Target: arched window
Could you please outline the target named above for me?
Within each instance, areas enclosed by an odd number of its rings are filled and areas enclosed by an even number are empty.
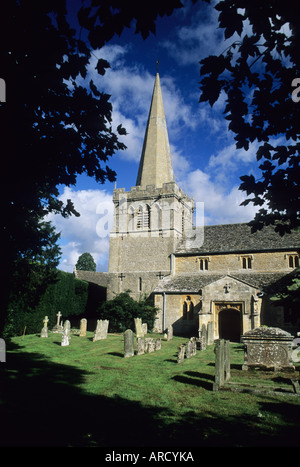
[[[194,306],[193,302],[190,302],[189,307],[188,316],[188,320],[193,320],[194,318]]]
[[[150,207],[147,205],[143,207],[141,206],[140,205],[137,211],[137,229],[142,229],[142,230],[151,228],[150,227]]]

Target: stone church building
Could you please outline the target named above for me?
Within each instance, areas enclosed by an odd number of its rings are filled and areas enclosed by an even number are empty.
[[[299,265],[300,233],[294,233],[281,237],[270,227],[252,235],[247,224],[234,224],[194,227],[193,222],[195,207],[194,200],[177,185],[174,176],[159,76],[157,72],[136,184],[130,191],[118,187],[113,191],[114,214],[114,224],[110,234],[109,269],[108,273],[75,271],[77,277],[106,288],[108,300],[129,289],[133,297],[152,296],[155,304],[159,309],[156,321],[156,331],[163,332],[168,326],[173,325],[174,334],[197,335],[203,324],[211,323],[215,339],[220,338],[239,340],[241,334],[261,325],[276,326],[291,332],[296,331],[291,311],[272,306],[269,297],[283,285],[287,278]]]

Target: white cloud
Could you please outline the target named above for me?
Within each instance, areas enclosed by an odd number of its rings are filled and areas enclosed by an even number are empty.
[[[66,187],[60,198],[64,203],[68,199],[72,200],[77,211],[81,214],[80,217],[72,216],[68,218],[52,214],[46,219],[52,222],[58,232],[61,232],[62,241],[61,248],[63,253],[61,263],[59,267],[65,271],[72,272],[79,256],[85,252],[91,253],[97,265],[97,270],[107,270],[108,262],[109,238],[109,233],[112,226],[113,214],[113,209],[112,196],[103,190],[82,190],[76,191]]]
[[[236,185],[228,189],[228,185],[219,183],[208,174],[199,169],[189,173],[184,179],[180,181],[180,186],[184,189],[186,193],[193,197],[197,207],[197,203],[204,203],[204,208],[205,224],[224,224],[242,222],[247,222],[253,219],[256,210],[252,205],[244,206],[239,206],[245,198]]]

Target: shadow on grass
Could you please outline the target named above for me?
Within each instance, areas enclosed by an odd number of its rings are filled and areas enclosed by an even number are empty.
[[[257,428],[257,420],[251,420],[247,417],[239,416],[218,417],[215,411],[184,412],[175,422],[174,412],[162,407],[146,407],[135,401],[130,401],[118,396],[113,398],[88,393],[83,388],[88,371],[67,365],[63,365],[51,362],[39,353],[17,352],[18,346],[11,348],[7,355],[7,363],[0,365],[1,386],[0,391],[1,446],[53,446],[122,447],[126,446],[145,447],[173,446],[177,448],[181,446],[249,446],[282,445],[296,445],[299,436],[294,433],[299,419],[299,406],[291,405],[287,413],[284,406],[277,403],[272,404],[264,403],[261,409],[277,412],[287,421],[286,426],[279,427],[275,437],[268,434],[262,438]],[[200,385],[211,385],[210,376],[188,371],[182,382]],[[293,433],[297,440],[290,438]],[[175,381],[180,381],[180,377],[175,377]]]

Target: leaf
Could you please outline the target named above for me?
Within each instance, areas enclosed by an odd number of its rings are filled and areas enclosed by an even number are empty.
[[[107,61],[103,59],[99,59],[95,68],[96,68],[99,74],[103,76],[105,74],[106,70],[106,68],[110,68],[110,64]]]

